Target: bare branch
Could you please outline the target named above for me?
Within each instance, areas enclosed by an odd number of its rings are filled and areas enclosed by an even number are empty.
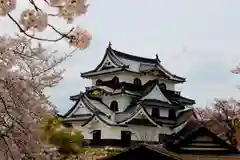
[[[9,14],[8,13],[8,17],[16,24],[20,31],[20,32],[33,39],[42,41],[55,42],[62,40],[64,38],[71,38],[67,36],[74,30],[74,27],[71,29],[70,30],[68,33],[64,34],[57,30],[56,28],[49,24],[48,26],[49,26],[57,33],[61,35],[62,36],[56,39],[47,39],[33,36],[27,33],[26,32],[16,20]]]

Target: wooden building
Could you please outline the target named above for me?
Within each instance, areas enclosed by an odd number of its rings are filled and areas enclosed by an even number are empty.
[[[236,147],[237,146],[233,146],[211,131],[197,122],[191,121],[180,131],[176,134],[166,137],[164,145],[158,144],[160,145],[139,145],[138,148],[130,149],[123,153],[116,156],[109,158],[111,157],[105,158],[108,160],[115,160],[123,158],[124,159],[135,159],[134,156],[138,159],[138,154],[148,160],[156,160],[154,159],[164,160],[168,158],[188,160],[240,160],[240,153]],[[166,157],[157,156],[155,157],[153,156],[159,154],[163,155]],[[143,155],[141,155],[147,152],[147,157]]]
[[[217,135],[205,127],[200,124],[196,123],[195,125],[191,124],[192,125],[191,127],[187,125],[186,124],[185,128],[175,135],[170,136],[167,140],[165,144],[165,148],[172,154],[185,160],[234,160],[236,159],[240,160],[240,153],[237,148],[237,147],[232,145],[221,137]]]

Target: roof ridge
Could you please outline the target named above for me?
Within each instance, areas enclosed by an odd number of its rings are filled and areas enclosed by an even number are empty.
[[[115,49],[111,48],[111,52],[112,50],[113,52],[116,56],[124,58],[125,57],[126,58],[127,57],[135,59],[136,61],[139,60],[145,60],[150,62],[151,63],[156,63],[160,62],[156,57],[154,58],[148,58],[140,56],[130,54],[119,51]]]

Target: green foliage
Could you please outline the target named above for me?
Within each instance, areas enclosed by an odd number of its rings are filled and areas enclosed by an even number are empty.
[[[57,147],[60,154],[67,155],[78,154],[84,152],[83,146],[87,144],[84,142],[84,138],[81,132],[82,131],[77,131],[72,128],[65,128],[62,124],[62,119],[58,117],[48,117],[43,120],[42,131],[43,129],[43,135],[42,137],[44,141]]]
[[[43,118],[42,123],[42,130],[44,133],[44,135],[48,136],[53,132],[59,128],[61,128],[62,124],[62,119],[56,116],[51,116],[53,117],[47,117]]]
[[[87,141],[85,141],[81,131],[74,130],[73,128],[67,128],[62,125],[62,119],[56,116],[57,117],[47,117],[43,119],[42,124],[42,132],[43,130],[42,138],[44,141],[57,147],[59,153],[65,157],[71,157],[71,155],[78,155],[82,153],[86,154],[90,156],[92,155],[99,156],[113,156],[118,154],[121,153],[121,150],[108,150],[101,148],[90,148],[86,147],[87,145]]]
[[[98,89],[96,89],[89,92],[90,97],[91,96],[98,96],[102,95],[102,91]]]
[[[59,148],[59,152],[62,154],[76,154],[80,153],[83,149],[82,148],[81,141],[83,141],[83,136],[81,132],[79,131],[75,131],[72,129],[68,128],[64,128],[53,132],[50,137],[49,140],[50,143],[53,144]]]
[[[108,154],[109,157],[117,155],[121,153],[123,151],[121,150],[110,150],[109,149]]]

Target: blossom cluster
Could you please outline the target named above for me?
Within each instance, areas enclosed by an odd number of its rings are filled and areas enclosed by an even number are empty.
[[[86,13],[89,5],[86,5],[86,0],[50,0],[50,5],[53,7],[57,7],[59,11],[59,15],[65,19],[69,23],[71,23],[75,17],[80,16]]]
[[[38,32],[42,32],[48,25],[48,15],[46,13],[42,12],[38,12],[35,10],[28,10],[30,9],[23,11],[20,18],[21,18],[19,23],[23,25],[25,30],[33,29],[34,31],[37,30]]]
[[[88,31],[85,28],[85,30],[80,28],[76,28],[73,33],[72,32],[69,36],[70,41],[69,39],[70,46],[71,45],[77,48],[86,49],[89,45],[91,38],[92,38]]]
[[[235,74],[239,74],[240,72],[240,67],[238,66],[234,67],[236,68],[231,69],[231,72]]]
[[[24,156],[35,153],[38,153],[41,146],[39,146],[39,134],[40,128],[39,124],[42,117],[53,114],[54,108],[43,93],[44,88],[54,86],[61,78],[61,72],[55,71],[55,66],[60,62],[57,58],[53,56],[40,46],[33,48],[30,40],[25,37],[9,38],[11,37],[0,37],[0,127],[1,131],[0,132],[0,158],[2,151],[8,154],[11,152],[14,159],[19,160]]]
[[[30,30],[34,32],[41,32],[45,30],[49,25],[49,14],[42,9],[38,7],[34,0],[30,0],[31,5],[32,3],[33,9],[27,9],[23,11],[20,15],[19,26],[21,26],[20,30],[23,32],[26,32]],[[84,15],[87,11],[89,5],[87,3],[86,5],[86,0],[43,0],[51,7],[56,8],[59,12],[55,15],[57,16],[64,19],[68,23],[72,23],[75,18],[79,16]],[[69,36],[54,29],[57,33],[66,38],[68,38],[71,45],[81,49],[83,49],[87,48],[90,42],[91,38],[90,33],[86,30],[81,30],[78,28]],[[0,3],[0,16],[5,16],[7,15],[16,8],[16,2],[20,3],[20,0],[1,0]],[[17,21],[14,23],[18,23]],[[72,34],[75,33],[75,35]]]
[[[16,0],[1,0],[0,3],[0,15],[3,16],[7,15],[9,13],[16,8]]]

